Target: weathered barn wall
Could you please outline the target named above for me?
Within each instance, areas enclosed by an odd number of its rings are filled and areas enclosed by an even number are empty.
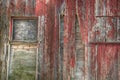
[[[81,78],[80,80],[119,80],[120,75],[120,71],[116,70],[118,69],[120,65],[118,65],[119,59],[120,51],[120,47],[119,43],[120,39],[120,18],[119,20],[120,12],[120,0],[0,0],[0,18],[1,36],[0,61],[2,61],[2,66],[1,64],[2,70],[2,80],[5,80],[7,75],[7,52],[9,55],[8,49],[7,49],[10,44],[8,44],[9,40],[8,39],[8,32],[10,37],[11,35],[12,37],[12,26],[8,25],[11,21],[11,16],[30,16],[30,17],[34,16],[38,17],[38,26],[39,34],[37,49],[38,47],[38,60],[40,65],[38,65],[38,79],[47,80],[68,80],[72,79],[79,80],[80,77]],[[64,52],[60,53],[59,49],[61,45],[59,39],[59,19],[60,7],[63,1],[65,1],[65,5],[64,18],[64,32],[62,32],[64,36],[63,39],[63,51]],[[76,69],[82,65],[78,65],[76,64],[83,60],[78,60],[80,52],[77,52],[76,47],[76,46],[80,46],[79,45],[84,46],[84,52],[82,52],[83,51],[83,47],[82,46],[81,51],[84,55],[84,67],[82,67],[78,73],[79,77],[76,76],[77,72],[75,72]],[[81,43],[77,43],[75,39],[76,34],[75,31],[75,15],[77,14],[79,26],[79,37],[81,36],[80,42],[82,42],[82,44]],[[59,57],[63,54],[63,58]],[[80,73],[84,73],[82,77],[79,76],[83,74]],[[63,60],[63,62],[60,61]]]
[[[38,17],[38,30],[40,30],[39,33],[38,48],[39,52],[39,61],[40,65],[39,72],[37,75],[39,76],[38,79],[48,80],[59,79],[58,73],[59,73],[58,55],[59,47],[58,43],[59,39],[58,33],[59,34],[58,28],[59,26],[58,21],[58,17],[59,17],[57,13],[58,13],[58,11],[57,9],[59,8],[60,4],[61,1],[57,1],[55,2],[54,0],[48,1],[50,2],[43,0],[44,1],[40,0],[4,0],[6,1],[2,1],[2,3],[6,9],[5,10],[6,15],[4,16],[8,19],[4,20],[4,18],[1,19],[7,23],[6,27],[10,27],[9,30],[9,35],[11,39],[12,33],[12,28],[11,24],[9,26],[9,22],[10,24],[11,22],[11,16],[21,17],[19,16],[35,17],[33,16]],[[2,80],[5,80],[6,74],[6,72],[7,71],[3,70],[5,72],[2,76]],[[18,46],[19,47],[21,44],[18,45]],[[6,67],[3,68],[7,69]],[[1,24],[4,25],[6,24]],[[12,44],[7,44],[10,45]],[[40,6],[41,5],[43,6]],[[8,35],[8,32],[7,33]],[[8,36],[7,37],[8,39]],[[44,77],[45,76],[47,77]]]
[[[84,80],[85,76],[85,70],[84,72],[85,64],[85,60],[84,62],[85,58],[85,53],[84,55],[85,51],[85,46],[82,40],[80,32],[79,25],[77,17],[76,16],[75,29],[75,49],[76,47],[75,51],[76,53],[75,54],[76,58],[75,63],[76,63],[75,74],[75,80]]]
[[[117,4],[119,4],[119,0],[92,0],[90,4],[90,15],[92,15],[93,16],[89,16],[90,22],[91,24],[89,28],[89,39],[90,43],[89,50],[90,56],[89,54],[91,64],[90,65],[91,67],[89,68],[90,70],[91,75],[90,76],[89,75],[90,79],[94,80],[98,79],[99,80],[119,80],[119,76],[118,75],[119,73],[118,68],[119,64],[118,63],[119,59],[118,54],[119,56],[119,43],[120,43],[118,38],[119,34],[119,27],[118,29],[119,22],[118,24],[119,16],[119,8],[120,6]]]
[[[70,1],[66,0],[65,0],[66,8],[65,6],[65,11],[64,22],[65,20],[64,29],[64,50],[63,54],[64,56],[63,61],[64,59],[63,66],[63,80],[74,79],[75,78],[74,74],[75,66],[75,3],[76,5],[75,1],[71,0]]]
[[[88,0],[84,1],[82,0],[78,0],[78,5],[77,10],[79,21],[82,38],[85,43],[86,47],[87,47],[85,51],[85,63],[87,63],[85,69],[86,73],[88,73],[86,79],[89,80],[97,80],[95,79],[102,80],[111,80],[113,79],[118,80],[118,74],[117,70],[118,68],[117,66],[113,66],[112,63],[117,63],[118,59],[118,58],[114,57],[120,52],[118,51],[119,47],[119,38],[118,40],[119,32],[119,21],[118,23],[119,15],[119,0],[114,0],[116,1],[110,0]],[[91,48],[94,48],[95,51],[93,52],[91,52]],[[113,74],[109,74],[111,71],[110,67],[111,69],[112,67],[112,72],[114,72]],[[107,73],[103,75],[102,74],[103,72]],[[93,75],[90,74],[93,73],[97,73]],[[107,63],[103,64],[101,64],[105,62]],[[102,65],[104,68],[104,69],[101,67]],[[98,21],[98,23],[95,22]],[[102,55],[103,53],[104,55],[104,56]],[[94,46],[96,47],[91,47]],[[105,56],[106,58],[103,57]],[[107,66],[106,68],[104,67]],[[104,70],[105,69],[107,70]]]
[[[118,80],[119,80],[118,72],[119,74],[118,68],[119,64],[118,63],[119,59],[118,61],[118,57],[119,51],[118,53],[119,46],[118,48],[117,44],[108,44],[106,45],[100,44],[98,45],[92,45],[91,48],[92,55],[91,58],[92,56],[91,60],[92,64],[91,65],[92,70],[90,71],[92,71],[92,75],[91,75],[93,80],[97,77],[98,78],[101,80],[104,79],[102,80],[107,80],[111,79],[109,80],[115,80],[113,79]],[[95,53],[97,54],[94,54]]]
[[[1,62],[0,68],[1,66],[0,71],[1,72],[0,75],[1,75],[0,80],[4,80],[3,77],[6,77],[7,73],[6,75],[7,69],[7,49],[8,35],[8,28],[9,30],[8,26],[9,27],[7,22],[8,20],[6,13],[6,11],[5,2],[4,4],[2,0],[0,2],[0,26],[1,36],[0,40],[1,38],[0,42],[1,40],[0,45],[0,64]]]
[[[1,42],[0,47],[1,45],[0,51],[1,49],[0,54],[0,61],[2,61],[1,68],[2,66],[2,70],[0,67],[1,71],[0,69],[1,73],[2,71],[1,75],[0,80],[6,80],[7,78],[8,64],[8,54],[10,54],[9,49],[9,45],[11,44],[8,44],[9,40],[9,35],[13,35],[11,33],[12,33],[9,23],[11,20],[10,21],[12,15],[13,16],[17,16],[15,15],[19,16],[17,15],[21,16],[25,16],[22,14],[24,14],[24,10],[23,12],[24,8],[20,5],[25,3],[21,2],[18,2],[17,0],[16,4],[15,4],[13,0],[1,0],[1,4],[2,4],[0,8],[2,9],[0,10],[1,16],[0,21],[1,19],[0,23],[1,33]],[[17,8],[16,5],[17,4],[18,4]],[[17,9],[12,9],[15,8]],[[32,11],[27,11],[30,12]],[[27,15],[27,12],[26,13]],[[10,32],[9,31],[10,29]]]

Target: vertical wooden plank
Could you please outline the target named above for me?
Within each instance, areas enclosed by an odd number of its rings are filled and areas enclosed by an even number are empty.
[[[75,27],[75,46],[76,50],[75,48],[76,55],[75,53],[76,59],[75,58],[76,62],[76,64],[75,68],[76,66],[75,73],[75,80],[80,80],[78,79],[83,80],[84,80],[85,70],[85,65],[84,61],[85,55],[84,56],[85,51],[85,47],[83,41],[82,41],[79,27],[78,19],[76,16],[76,20],[75,24],[76,22]]]
[[[34,15],[35,11],[35,1],[37,0],[26,0],[25,3],[26,3],[25,6],[25,15],[32,15],[30,16]]]
[[[35,0],[35,14],[36,16],[45,15],[46,10],[47,6],[45,3],[45,0],[39,1],[41,0]]]
[[[39,45],[38,52],[38,72],[37,76],[38,74],[38,79],[41,79],[42,80],[44,69],[44,63],[43,62],[44,58],[43,54],[44,56],[44,28],[45,24],[44,26],[45,22],[44,21],[45,17],[43,16],[39,16],[38,19],[38,40],[39,44],[37,45]]]
[[[60,73],[59,75],[59,63],[60,65],[59,60],[59,15],[57,11],[58,7],[57,9],[57,1],[55,0],[55,5],[54,3],[55,7],[54,5],[55,9],[55,12],[54,17],[55,15],[54,19],[55,18],[54,30],[53,39],[54,37],[53,42],[54,42],[53,45],[54,61],[53,67],[54,65],[53,69],[54,67],[53,71],[54,69],[53,74],[53,79],[56,80],[60,80],[59,77]]]
[[[120,0],[118,0],[118,1],[117,4],[118,2],[117,8],[118,6],[117,15],[120,16]]]
[[[116,11],[118,10],[117,8],[118,6],[117,5],[118,3],[119,5],[118,0],[96,0],[95,3],[95,16],[116,16],[118,12]]]
[[[11,0],[10,5],[10,7],[9,7],[11,10],[11,15],[18,15],[23,16],[25,13],[25,1],[23,0]]]
[[[101,68],[102,58],[101,53],[102,55],[102,50],[101,50],[103,46],[99,45],[98,44],[97,57],[97,67],[98,65],[97,70],[97,78],[98,80],[102,80],[101,77],[102,79]],[[104,65],[104,67],[105,67],[105,66]]]
[[[60,27],[59,25],[59,45],[60,45],[59,49],[60,47],[59,52],[59,63],[60,63],[59,67],[59,71],[60,75],[59,74],[60,80],[64,79],[63,78],[63,56],[64,46],[62,45],[64,45],[63,41],[64,37],[64,16],[63,15],[59,15],[60,20],[59,18],[60,21],[59,22]]]
[[[2,67],[1,72],[1,79],[7,79],[6,75],[7,77],[7,58],[8,54],[7,56],[8,48],[7,43],[6,42],[2,43],[4,44],[3,47],[4,47],[3,50],[3,54],[1,54],[2,56],[1,55],[2,59],[1,57],[2,62],[2,66],[1,64]],[[4,34],[4,36],[5,36],[5,35]]]
[[[106,0],[95,0],[95,16],[106,16],[106,9],[107,11],[106,6]]]
[[[84,26],[88,24],[87,20],[89,19],[86,20],[86,18],[89,18],[85,16],[88,16],[88,13],[87,13],[89,10],[87,12],[86,8],[90,7],[88,6],[89,4],[89,0],[87,5],[87,1],[81,0],[76,0],[76,3],[77,7],[76,5],[76,10],[78,18],[79,25],[80,29],[81,37],[84,42],[87,42],[88,35],[87,37],[88,33],[87,34],[88,29],[88,26]],[[81,16],[82,16],[82,17],[81,18]]]
[[[89,63],[91,59],[90,56],[90,54],[88,48],[88,43],[87,45],[88,41],[88,28],[89,30],[88,25],[90,28],[91,24],[91,21],[89,20],[92,16],[92,19],[94,16],[92,12],[93,10],[93,2],[96,0],[90,0],[92,1],[88,0],[84,1],[86,0],[77,0],[77,8],[76,6],[77,12],[79,23],[80,31],[82,40],[85,45],[85,69],[84,69],[86,74],[84,76],[86,77],[84,79],[90,80],[91,79],[90,76],[90,65],[92,64]],[[84,17],[79,17],[82,16]],[[92,14],[91,16],[91,12]]]
[[[120,41],[120,18],[117,18],[117,41]]]
[[[97,80],[97,78],[99,74],[98,74],[98,71],[99,71],[98,68],[99,68],[97,57],[98,58],[97,55],[98,55],[98,50],[99,50],[98,47],[99,45],[96,44],[92,44],[90,45],[91,62],[90,62],[91,65],[90,68],[91,68],[91,80]],[[100,57],[100,56],[99,57]]]
[[[120,46],[118,44],[118,80],[120,79]]]
[[[118,0],[105,0],[107,1],[106,6],[106,11],[107,9],[106,14],[108,16],[116,16],[117,14],[117,8]]]
[[[64,63],[63,70],[63,80],[67,80],[74,79],[75,78],[74,74],[75,62],[75,1],[71,0],[70,1],[66,0],[65,0],[66,4],[65,16],[65,20],[64,33],[64,60],[63,65]]]
[[[19,16],[18,15],[20,16],[29,15],[34,15],[35,11],[35,1],[37,0],[10,0],[9,4],[10,2],[10,4],[8,8],[8,13],[14,16],[15,15]]]
[[[94,42],[95,40],[95,32],[93,31],[92,30],[93,27],[95,22],[96,22],[96,21],[95,17],[96,19],[95,14],[95,10],[96,12],[95,7],[97,7],[98,3],[96,5],[96,0],[94,0],[89,3],[91,3],[90,7],[91,6],[90,10],[89,19],[90,19],[89,22],[88,35],[88,42]],[[92,15],[92,16],[91,17],[91,15]]]
[[[115,17],[106,17],[106,42],[113,42],[117,40],[117,18]]]
[[[50,79],[48,80],[54,80],[54,69],[55,59],[55,55],[54,48],[55,50],[54,45],[55,47],[54,43],[55,35],[54,37],[55,32],[54,34],[55,28],[55,7],[54,0],[49,0],[51,1],[48,1],[45,14],[44,13],[45,17],[45,30],[44,34],[45,32],[45,37],[43,38],[45,38],[44,53],[44,64],[45,70],[44,71],[44,75],[42,76],[44,80]],[[44,77],[45,76],[47,77]]]
[[[89,42],[95,42],[96,40],[96,33],[93,25],[96,25],[94,24],[95,20],[94,22],[93,20],[92,25],[89,30]]]
[[[9,73],[10,61],[10,55],[11,51],[10,53],[11,49],[11,45],[8,45],[8,53],[7,66],[7,75],[6,80],[8,80],[8,78],[9,76],[8,77]],[[1,80],[3,78],[2,76]]]
[[[117,45],[113,44],[115,45],[112,44],[110,44],[106,46],[106,52],[105,50],[106,58],[105,60],[107,65],[107,70],[106,79],[113,79],[118,80],[117,77],[117,69],[116,71],[117,67],[116,64],[117,66],[116,60],[117,62],[117,54],[116,56],[117,52]]]
[[[118,48],[119,50],[118,46],[120,46],[116,44],[114,45],[116,49],[115,50],[115,54],[113,62],[114,61],[113,65],[114,64],[113,68],[114,66],[114,71],[113,75],[114,79],[119,80],[119,74],[118,76],[119,70],[119,63],[118,65],[119,58],[118,53],[119,55],[119,51]]]

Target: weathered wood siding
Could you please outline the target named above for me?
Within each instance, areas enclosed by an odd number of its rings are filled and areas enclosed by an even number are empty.
[[[85,60],[84,62],[85,58],[85,53],[84,55],[85,51],[85,46],[82,40],[79,27],[78,19],[76,16],[75,29],[75,52],[76,60],[75,58],[76,62],[75,60],[76,65],[75,72],[75,80],[84,80],[85,78],[85,70],[84,72],[85,64]]]
[[[63,41],[64,37],[64,15],[60,15],[60,20],[59,33],[59,41],[60,39],[59,44],[59,49],[60,47],[59,52],[59,60],[60,64],[59,62],[60,66],[59,64],[60,68],[59,66],[60,73],[59,77],[60,75],[60,80],[64,79],[63,78],[63,59],[64,55],[63,57],[64,45],[64,39]]]
[[[120,62],[119,58],[120,52],[120,16],[120,0],[0,0],[0,25],[2,33],[1,38],[1,42],[0,47],[1,45],[0,61],[2,61],[2,76],[1,80],[6,80],[7,73],[7,61],[8,57],[7,56],[9,53],[9,46],[12,44],[9,44],[9,36],[12,36],[12,26],[10,25],[11,21],[11,16],[27,16],[31,17],[35,16],[38,17],[38,42],[37,46],[38,50],[38,75],[38,79],[47,80],[62,80],[60,79],[67,80],[74,79],[79,80],[79,78],[82,80],[119,80],[120,78],[120,71],[118,72],[120,64],[117,62]],[[77,52],[76,47],[78,45],[75,39],[76,34],[75,31],[75,15],[77,14],[79,26],[80,35],[78,37],[82,36],[81,37],[80,41],[83,43],[81,45],[79,41],[80,46],[84,45],[82,48],[84,48],[84,68],[78,73],[84,73],[84,79],[83,76],[76,79],[75,70],[81,66],[76,63],[81,61],[76,55],[80,55],[80,52]],[[59,17],[58,13],[60,13],[60,7],[63,1],[65,1],[64,21],[63,44],[63,58],[60,57],[61,54],[59,52],[60,44],[59,46],[60,41],[59,36]],[[62,58],[63,62],[60,62]],[[81,48],[81,53],[83,50]],[[59,71],[62,70],[64,71]],[[61,77],[59,76],[62,75]]]
[[[89,33],[91,34],[87,37],[89,37],[89,41],[90,45],[88,49],[89,49],[90,56],[88,56],[88,58],[90,57],[90,62],[91,62],[90,66],[89,70],[90,69],[89,73],[92,73],[89,76],[90,79],[93,80],[119,80],[119,75],[118,77],[119,72],[118,70],[119,66],[118,61],[119,63],[119,57],[118,59],[119,52],[119,48],[120,44],[119,39],[119,8],[120,6],[118,6],[119,2],[119,0],[92,0],[90,4],[91,4],[90,9],[90,13],[91,17],[89,17],[91,25],[89,28]],[[93,7],[95,8],[92,8]]]

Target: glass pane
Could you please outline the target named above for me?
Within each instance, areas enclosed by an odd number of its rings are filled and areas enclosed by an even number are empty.
[[[10,66],[9,75],[9,79],[7,80],[35,80],[36,70],[36,49],[32,48],[28,49],[24,49],[16,48],[11,50],[10,61]]]
[[[37,39],[37,20],[35,19],[30,19],[32,20],[28,19],[13,19],[13,40],[18,41],[28,41],[29,42],[38,40]]]

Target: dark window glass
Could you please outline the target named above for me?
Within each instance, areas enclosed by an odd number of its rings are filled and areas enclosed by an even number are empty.
[[[35,19],[30,19],[32,20],[26,19],[13,19],[13,40],[18,41],[28,41],[29,42],[38,40],[37,39],[37,20]]]

